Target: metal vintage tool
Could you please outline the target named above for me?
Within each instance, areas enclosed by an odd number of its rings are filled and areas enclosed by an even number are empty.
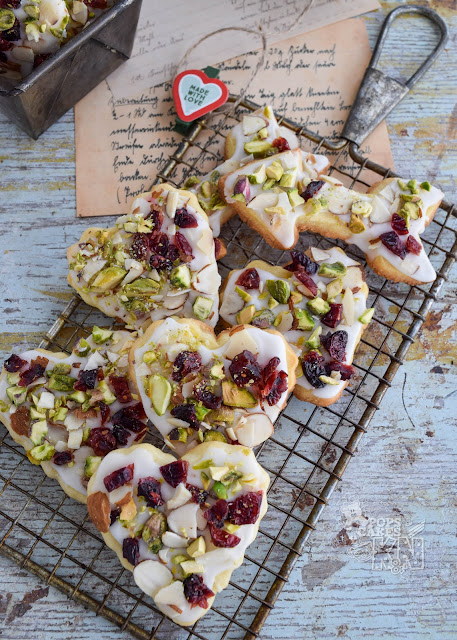
[[[422,238],[437,271],[436,282],[426,286],[393,285],[369,272],[370,304],[383,313],[375,313],[371,328],[364,334],[354,360],[357,378],[336,405],[320,409],[292,398],[277,422],[277,431],[256,453],[272,479],[269,497],[270,508],[243,565],[233,575],[225,597],[220,595],[208,615],[192,628],[183,630],[155,609],[152,600],[138,594],[129,575],[108,552],[103,542],[87,518],[85,507],[72,501],[38,469],[29,463],[24,453],[0,427],[0,552],[85,606],[101,614],[123,630],[142,640],[223,640],[259,637],[263,624],[278,598],[334,490],[356,450],[373,417],[457,259],[457,222],[454,205],[444,202]],[[259,106],[245,99],[231,112],[221,114],[209,123],[201,120],[191,124],[188,133],[158,176],[157,182],[166,181],[181,185],[189,174],[198,174],[202,159],[218,160],[214,150],[217,142],[223,146],[226,132],[248,112]],[[280,122],[300,136],[303,149],[318,153],[325,149],[333,155],[331,173],[346,177],[352,188],[364,189],[363,170],[368,167],[384,178],[393,173],[358,153],[356,143],[343,139],[329,140],[287,119]],[[221,265],[224,272],[245,266],[253,258],[272,260],[283,265],[287,260],[286,252],[276,252],[237,218],[232,218],[221,230],[228,252]],[[75,295],[40,343],[41,348],[69,352],[78,336],[89,334],[94,323],[107,324],[107,320]],[[337,243],[309,234],[301,234],[300,249],[309,244],[325,249]],[[348,169],[345,153],[349,150],[357,166],[353,174]],[[349,248],[348,253],[363,263],[363,257]],[[51,534],[57,520],[61,538]],[[150,439],[160,447],[158,439],[151,434]]]
[[[355,100],[342,132],[342,137],[360,146],[363,141],[386,117],[406,95],[412,87],[432,65],[444,47],[448,39],[448,29],[445,23],[437,13],[427,7],[411,5],[405,5],[397,8],[388,14],[384,22],[371,58]],[[439,27],[440,33],[439,42],[417,71],[404,83],[389,76],[377,68],[384,44],[393,21],[400,16],[405,14],[422,15]]]

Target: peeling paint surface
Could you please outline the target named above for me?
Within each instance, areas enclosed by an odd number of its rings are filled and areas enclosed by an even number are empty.
[[[262,640],[309,639],[451,640],[457,637],[457,410],[457,304],[457,272],[456,268],[407,356],[348,469],[322,515],[317,531],[311,537],[304,556],[300,558],[261,634]],[[2,319],[1,358],[13,350],[35,346],[71,296],[63,276],[66,269],[65,248],[77,239],[88,222],[75,216],[73,114],[67,114],[35,143],[0,117],[0,228],[0,315]],[[444,190],[448,199],[457,202],[457,55],[457,2],[453,0],[426,2],[416,2],[436,9],[450,26],[451,39],[441,58],[389,117],[388,123],[397,172],[430,178]],[[127,632],[119,632],[111,623],[80,606],[0,555],[0,639],[5,640],[110,640],[114,637],[131,638]],[[434,43],[435,34],[404,17],[386,44],[385,69],[397,77],[408,77]],[[408,530],[419,525],[423,527],[414,538],[423,542],[424,568],[397,569],[385,563],[390,549],[385,535],[389,526]],[[64,522],[56,520],[45,535],[71,541]],[[40,531],[48,515],[36,512],[27,514],[29,526]],[[313,505],[313,498],[297,491],[298,509],[304,511]],[[366,17],[373,42],[383,15]],[[38,546],[32,558],[52,566],[55,560]],[[334,464],[334,447],[323,450],[324,465]],[[27,552],[31,545],[26,533],[16,542],[19,549]],[[401,315],[396,327],[402,331],[409,326],[411,316]],[[76,544],[92,553],[93,540],[78,539]],[[74,576],[75,570],[63,563],[57,574]],[[102,585],[88,580],[88,591],[97,594]],[[370,349],[362,344],[359,354],[370,363]],[[403,3],[382,1],[384,12]],[[0,535],[10,525],[0,520]],[[385,367],[388,358],[378,358],[377,365]],[[395,69],[394,59],[401,60],[401,73]],[[110,563],[110,555],[102,552],[102,562]],[[397,313],[394,303],[385,313]],[[145,615],[141,605],[135,616]],[[107,224],[95,218],[90,224]],[[69,513],[75,508],[66,502]]]

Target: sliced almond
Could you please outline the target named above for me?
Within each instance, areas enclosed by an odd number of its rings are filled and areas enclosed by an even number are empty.
[[[17,434],[21,436],[28,436],[29,431],[30,419],[30,413],[29,409],[25,406],[21,406],[12,414],[10,419],[11,423],[11,427],[13,431]]]
[[[162,305],[165,309],[172,310],[176,310],[184,306],[184,305],[187,300],[189,293],[184,293],[179,295],[168,295],[163,299]]]
[[[319,248],[315,247],[311,247],[310,250],[311,256],[314,261],[319,262],[329,259],[330,255],[330,253]]]
[[[345,320],[345,322],[348,326],[352,326],[354,322],[355,318],[355,310],[354,297],[351,289],[348,287],[346,289],[342,299],[343,308],[343,312]]]
[[[210,255],[214,246],[213,235],[211,229],[203,229],[201,237],[197,243],[197,247],[206,255]]]
[[[388,208],[382,199],[377,196],[375,196],[372,203],[373,209],[370,215],[370,221],[373,223],[382,223],[391,221],[392,215]]]
[[[277,205],[278,199],[278,194],[271,192],[266,191],[261,193],[254,198],[249,202],[249,209],[262,210],[268,207],[273,207]]]
[[[273,424],[267,415],[262,413],[258,413],[254,414],[249,414],[245,416],[245,420],[239,427],[235,426],[234,429],[238,442],[243,445],[251,448],[259,445],[271,436],[274,430]]]
[[[196,513],[199,507],[198,504],[190,503],[173,510],[168,516],[167,519],[168,526],[170,530],[184,537],[191,538],[196,538],[197,534]]]
[[[166,203],[166,214],[172,219],[174,219],[175,214],[178,202],[179,196],[178,192],[172,191],[168,193],[168,195]]]
[[[133,570],[133,576],[136,584],[142,591],[151,597],[154,597],[159,590],[169,585],[173,580],[173,576],[170,570],[158,561],[154,560],[146,560],[139,563]]]
[[[313,298],[315,297],[308,288],[307,286],[302,283],[300,283],[296,285],[296,289],[305,296],[309,298]]]
[[[110,502],[107,495],[103,492],[99,491],[89,495],[87,501],[87,507],[89,515],[93,523],[100,532],[104,533],[108,532],[110,524]]]
[[[221,279],[216,264],[209,264],[197,273],[191,286],[200,293],[215,294],[218,292],[221,283]]]
[[[342,187],[334,186],[325,196],[328,202],[327,207],[330,212],[337,215],[341,215],[349,212],[353,202],[353,197],[352,192]]]
[[[232,334],[226,344],[226,348],[224,353],[224,357],[231,359],[244,350],[247,350],[254,354],[259,354],[259,345],[245,328]]]
[[[242,131],[245,136],[254,134],[256,133],[266,126],[267,122],[262,118],[257,116],[249,115],[244,115],[242,122]]]
[[[356,266],[349,266],[346,273],[343,278],[343,285],[344,289],[349,288],[352,290],[356,288],[361,289],[364,282],[362,272],[360,268]]]
[[[281,333],[284,333],[291,330],[292,328],[293,323],[293,319],[292,314],[287,312],[288,313],[283,313],[282,316],[280,323],[274,328]]]

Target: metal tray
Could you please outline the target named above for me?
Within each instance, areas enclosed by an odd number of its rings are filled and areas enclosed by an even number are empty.
[[[155,609],[152,601],[137,589],[129,572],[123,569],[88,519],[85,507],[69,499],[56,483],[29,463],[21,447],[15,444],[1,426],[0,455],[0,551],[23,567],[138,638],[216,640],[257,637],[330,497],[362,437],[457,258],[457,226],[453,206],[444,202],[422,238],[438,274],[433,285],[412,287],[390,283],[368,270],[369,305],[376,308],[374,319],[362,338],[354,360],[357,375],[337,404],[322,409],[292,398],[278,420],[274,435],[258,449],[258,459],[270,474],[269,511],[262,522],[257,540],[249,549],[243,564],[233,575],[228,588],[217,596],[213,609],[190,629],[180,628]],[[210,124],[202,122],[192,125],[187,136],[159,175],[158,180],[167,180],[179,186],[187,175],[196,173],[206,160],[217,163],[225,135],[246,110],[254,110],[257,106],[244,100],[233,112],[216,116]],[[300,137],[304,149],[328,154],[332,161],[331,173],[344,178],[349,185],[364,190],[368,171],[374,171],[384,177],[394,174],[360,155],[356,145],[340,140],[332,143],[286,119],[283,124],[294,130]],[[273,249],[236,217],[221,229],[229,253],[220,263],[222,277],[231,269],[242,267],[254,257],[282,265],[287,259],[286,253]],[[43,339],[40,347],[69,352],[78,335],[87,335],[94,323],[106,325],[106,319],[75,296]],[[299,247],[304,249],[311,244],[325,248],[335,243],[305,232],[300,238]],[[350,246],[348,253],[364,263],[363,256]],[[149,441],[162,445],[151,429]]]
[[[118,0],[114,6],[101,15],[25,78],[16,84],[0,76],[0,110],[6,114],[8,118],[35,140],[65,113],[131,56],[142,0]]]

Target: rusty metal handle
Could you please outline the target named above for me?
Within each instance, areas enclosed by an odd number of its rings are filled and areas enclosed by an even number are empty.
[[[370,61],[365,73],[357,95],[342,132],[342,137],[360,146],[365,139],[405,96],[413,86],[431,66],[444,47],[448,39],[448,29],[446,24],[436,12],[426,7],[413,5],[405,5],[397,8],[390,12],[385,19]],[[402,14],[420,14],[438,26],[441,33],[439,42],[417,71],[404,83],[388,76],[377,68],[377,64],[387,37],[388,31],[393,21]]]

